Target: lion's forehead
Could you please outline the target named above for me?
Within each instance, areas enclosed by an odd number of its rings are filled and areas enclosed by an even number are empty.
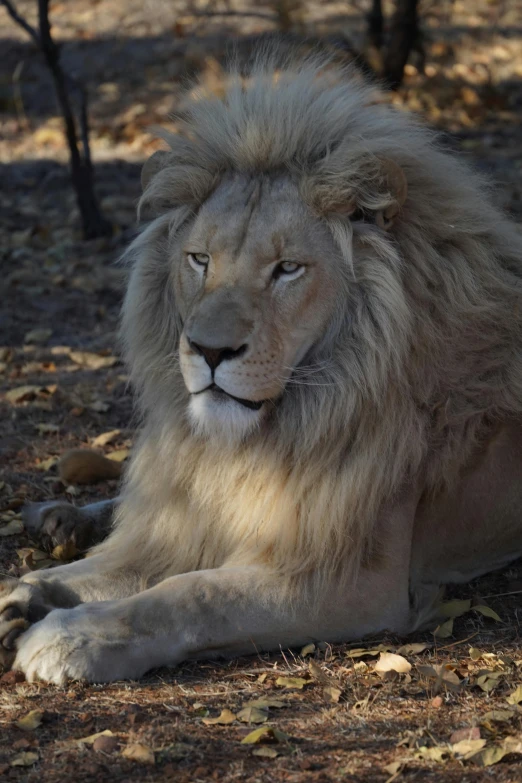
[[[248,179],[238,178],[223,182],[202,206],[195,221],[188,240],[199,245],[214,256],[224,255],[230,260],[247,256],[249,260],[256,259],[260,262],[286,257],[301,256],[309,251],[311,246],[321,237],[324,241],[324,234],[319,222],[312,226],[315,217],[301,199],[296,185],[289,178],[271,179],[260,177]]]

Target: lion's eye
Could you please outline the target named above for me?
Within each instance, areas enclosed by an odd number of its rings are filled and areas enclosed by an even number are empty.
[[[205,271],[208,265],[209,261],[209,255],[205,253],[188,253],[187,256],[189,262],[193,269],[199,272]]]
[[[297,262],[288,260],[280,262],[275,268],[273,274],[274,279],[282,278],[289,279],[293,279],[301,275],[304,271],[304,266]]]

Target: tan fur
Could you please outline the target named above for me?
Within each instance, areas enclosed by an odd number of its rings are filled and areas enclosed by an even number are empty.
[[[311,638],[348,639],[385,628],[403,633],[421,622],[441,581],[466,578],[502,564],[522,552],[520,422],[522,411],[522,241],[516,229],[492,204],[483,181],[435,142],[413,119],[374,101],[373,91],[352,74],[315,59],[283,67],[266,58],[258,61],[249,79],[232,75],[222,98],[199,96],[186,106],[179,134],[166,136],[170,148],[146,165],[140,209],[152,219],[126,254],[131,273],[123,314],[122,335],[144,422],[126,479],[114,531],[87,561],[24,579],[45,592],[68,586],[79,601],[122,599],[56,611],[21,637],[16,665],[29,674],[62,683],[68,676],[104,679],[139,675],[148,668],[190,656],[299,643]],[[294,280],[274,278],[277,264],[290,258],[306,267]],[[200,348],[229,351],[212,375]],[[212,380],[230,396],[263,406],[256,411],[207,388]],[[209,259],[204,273],[192,254]]]

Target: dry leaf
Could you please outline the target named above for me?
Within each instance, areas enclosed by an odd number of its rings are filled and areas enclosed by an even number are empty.
[[[443,746],[435,746],[431,747],[423,746],[414,751],[414,756],[430,761],[441,763],[447,760],[449,753],[448,748]]]
[[[434,631],[433,634],[436,638],[440,638],[444,639],[452,636],[453,632],[453,625],[454,621],[452,617],[446,621],[438,626]]]
[[[323,684],[328,685],[332,684],[333,681],[331,676],[322,669],[315,661],[311,660],[308,665],[309,670],[311,675],[317,680]]]
[[[47,434],[58,433],[60,429],[58,425],[49,423],[39,423],[35,425],[35,426],[39,433],[40,434]]]
[[[472,606],[472,610],[478,612],[484,616],[492,619],[498,622],[502,622],[502,620],[498,614],[494,610],[487,606],[483,605]]]
[[[482,657],[482,652],[478,649],[470,646],[469,651],[469,655],[472,660],[476,662],[477,661]]]
[[[492,710],[483,715],[481,721],[482,723],[495,722],[508,722],[516,716],[516,712],[512,710]]]
[[[285,677],[279,676],[276,681],[276,685],[289,689],[295,689],[302,690],[309,682],[309,681],[299,677]]]
[[[516,705],[522,702],[522,685],[520,685],[507,697],[507,701],[509,704]]]
[[[0,528],[0,537],[5,537],[22,533],[24,529],[22,521],[19,519],[13,519],[7,524],[1,527]]]
[[[104,736],[112,737],[115,736],[111,730],[105,730],[88,736],[80,738],[67,740],[63,743],[69,745],[74,745],[78,743],[92,745],[95,740],[99,737]]]
[[[52,329],[43,328],[39,329],[35,329],[31,330],[25,334],[24,341],[27,344],[42,344],[46,343],[52,334]]]
[[[51,457],[39,463],[35,466],[37,470],[45,471],[49,470],[56,465],[58,461],[58,457]]]
[[[397,778],[406,766],[406,760],[402,760],[400,761],[394,762],[383,767],[384,770],[390,774],[390,777],[384,783],[393,783]]]
[[[69,354],[70,357],[76,364],[96,370],[113,366],[117,363],[118,358],[114,356],[101,356],[95,353],[84,351],[73,351]]]
[[[92,440],[92,447],[101,447],[106,445],[116,438],[122,431],[118,429],[105,432],[99,435]]]
[[[314,653],[316,648],[314,643],[310,643],[302,648],[301,653],[300,652],[301,657],[305,657]]]
[[[271,726],[263,726],[247,734],[241,741],[241,744],[257,744],[265,740],[280,742],[284,742],[288,741],[288,735],[281,731]]]
[[[268,710],[255,706],[247,706],[239,711],[237,714],[237,718],[241,721],[247,723],[256,724],[265,723],[268,719]]]
[[[486,744],[486,739],[464,739],[452,745],[452,750],[456,755],[458,757],[465,759],[469,759],[481,750],[483,749]]]
[[[384,652],[386,653],[381,653],[379,660],[375,664],[374,671],[380,674],[392,671],[403,674],[411,672],[411,665],[403,656],[392,653]]]
[[[91,410],[98,413],[105,413],[110,409],[110,404],[101,400],[96,400],[87,406]]]
[[[131,449],[122,449],[115,451],[108,454],[105,456],[109,459],[117,462],[121,462],[125,460],[129,455]]]
[[[513,753],[518,754],[522,754],[522,743],[518,737],[506,737],[500,746],[494,745],[488,747],[467,758],[474,763],[483,766],[490,766],[499,762],[507,755]]]
[[[468,759],[474,763],[483,766],[490,766],[497,763],[503,759],[507,752],[502,748],[498,746],[489,746],[480,751]]]
[[[441,684],[445,685],[451,690],[457,690],[460,688],[461,682],[457,674],[444,666],[417,665],[416,667],[419,674],[429,680],[435,680],[433,684],[436,689]]]
[[[253,749],[252,754],[257,756],[269,758],[275,758],[279,755],[279,751],[273,747],[267,746],[261,746],[261,747]]]
[[[455,599],[450,601],[444,602],[437,607],[440,614],[444,617],[453,619],[462,616],[471,609],[471,600],[468,599],[462,600]]]
[[[79,554],[79,550],[77,549],[75,545],[71,540],[62,545],[58,545],[52,550],[51,557],[56,560],[65,561],[70,561]]]
[[[5,393],[5,398],[8,402],[15,403],[34,399],[43,387],[32,385],[27,385],[19,387],[10,390]]]
[[[323,692],[327,700],[333,703],[338,703],[340,698],[342,694],[342,690],[338,688],[330,686],[328,686],[323,689]]]
[[[418,654],[425,651],[425,650],[429,649],[434,645],[426,643],[411,643],[400,646],[396,651],[398,655]]]
[[[10,766],[17,766],[28,767],[34,765],[39,759],[38,753],[32,752],[22,752],[13,758],[10,762]]]
[[[355,648],[350,650],[346,653],[346,657],[351,658],[356,658],[368,655],[373,657],[379,655],[383,652],[387,652],[392,650],[393,648],[389,646],[384,645],[380,645],[375,648]]]
[[[21,729],[31,731],[39,727],[42,722],[45,712],[42,710],[32,710],[26,715],[17,721],[16,722],[16,726]]]
[[[201,722],[206,725],[228,725],[236,720],[236,715],[228,709],[223,709],[219,716],[212,718],[204,717]]]
[[[260,697],[260,698],[244,703],[242,707],[258,707],[262,709],[276,708],[277,709],[281,708],[285,706],[285,702],[275,699],[267,697]]]
[[[481,670],[477,675],[475,682],[476,685],[481,688],[484,692],[489,693],[499,684],[499,680],[505,673],[498,671]]]
[[[155,758],[153,750],[148,746],[138,743],[133,744],[129,744],[122,750],[121,755],[130,760],[145,764],[154,765],[155,763]]]

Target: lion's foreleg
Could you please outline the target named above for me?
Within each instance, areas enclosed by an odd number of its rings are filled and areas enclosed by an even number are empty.
[[[70,678],[97,682],[139,677],[151,668],[175,664],[184,659],[221,655],[229,656],[303,644],[313,639],[336,641],[353,638],[397,624],[398,618],[407,613],[407,601],[388,612],[382,606],[382,591],[377,604],[374,596],[364,601],[365,586],[351,596],[345,585],[319,596],[306,584],[292,592],[273,574],[260,567],[225,567],[174,576],[143,592],[122,600],[83,604],[71,609],[59,609],[48,615],[19,638],[15,667],[22,670],[29,679],[39,678],[59,684]]]

